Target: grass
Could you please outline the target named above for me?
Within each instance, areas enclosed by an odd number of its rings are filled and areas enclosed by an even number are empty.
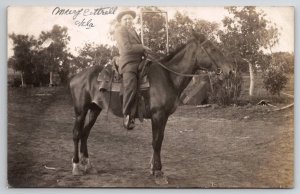
[[[272,104],[280,106],[292,103],[294,100],[293,96],[294,94],[294,75],[292,74],[288,76],[289,78],[288,82],[286,86],[283,90],[282,92],[290,95],[292,96],[290,96],[283,94],[279,95],[281,96],[275,95],[271,95],[264,87],[262,75],[261,73],[257,73],[256,75],[255,73],[254,95],[250,98],[249,93],[250,79],[248,74],[243,74],[242,77],[242,83],[240,96],[238,98],[236,104],[240,106],[246,105],[250,104],[255,105],[261,100],[265,100]],[[206,90],[208,89],[202,88],[199,92],[199,93],[195,95],[195,99],[192,100],[191,105],[196,104],[197,104],[197,100],[199,105],[205,97],[205,93],[210,91]],[[201,80],[201,78],[194,83],[190,83],[186,89],[185,89],[183,97],[198,86]],[[209,103],[213,103],[215,102],[211,102]]]
[[[264,88],[263,81],[262,77],[260,73],[259,73],[255,75],[254,95],[250,98],[249,93],[250,80],[249,75],[243,75],[243,79],[242,88],[241,94],[238,100],[238,103],[242,105],[250,103],[251,104],[257,104],[260,100],[264,100],[268,101],[272,104],[287,104],[291,103],[295,100],[294,99],[283,94],[279,96],[277,95],[272,95]],[[286,86],[282,92],[292,95],[294,95],[294,75],[290,75],[289,78],[288,82]]]

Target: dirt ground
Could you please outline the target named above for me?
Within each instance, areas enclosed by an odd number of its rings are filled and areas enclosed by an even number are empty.
[[[122,128],[122,119],[106,113],[102,112],[91,132],[88,144],[92,163],[98,169],[98,174],[74,177],[71,172],[72,168],[71,160],[73,151],[72,132],[74,117],[71,99],[66,89],[62,87],[53,88],[9,89],[8,94],[8,182],[10,187],[158,187],[149,172],[149,163],[152,151],[150,121],[137,122],[137,127],[132,131],[127,131]],[[293,121],[294,117],[293,108],[275,112],[269,111],[270,107],[248,105],[242,106],[198,108],[194,106],[182,106],[170,117],[166,128],[162,151],[162,158],[163,170],[168,179],[169,184],[164,187],[235,188],[239,187],[254,188],[288,188],[293,187],[294,157],[294,134]]]

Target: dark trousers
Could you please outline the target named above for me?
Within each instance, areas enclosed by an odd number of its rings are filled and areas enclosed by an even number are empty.
[[[136,100],[137,86],[137,76],[135,72],[131,71],[127,72],[123,72],[123,89],[124,87],[123,94],[123,115],[129,115],[134,116],[136,112],[137,104]]]

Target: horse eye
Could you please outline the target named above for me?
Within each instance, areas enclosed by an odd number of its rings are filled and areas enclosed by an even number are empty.
[[[219,75],[223,72],[222,71],[220,68],[217,68],[216,74]]]

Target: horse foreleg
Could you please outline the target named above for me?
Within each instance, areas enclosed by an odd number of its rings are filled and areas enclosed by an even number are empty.
[[[161,158],[160,153],[161,155],[161,148],[164,136],[164,132],[168,117],[167,117],[165,113],[161,111],[162,112],[157,112],[153,114],[152,115],[151,119],[152,125],[152,135],[153,141],[152,139],[153,155],[151,161],[151,172],[155,177],[155,182],[158,184],[168,184],[167,179],[163,174],[162,169]]]
[[[84,167],[84,171],[87,173],[97,173],[97,171],[92,165],[90,161],[88,151],[87,142],[91,129],[95,123],[97,118],[101,111],[101,110],[102,109],[95,105],[91,105],[93,106],[90,108],[89,116],[89,120],[88,122],[83,129],[81,140],[80,149],[81,158],[80,161],[81,165]]]
[[[79,168],[79,162],[78,147],[79,141],[81,137],[82,133],[82,129],[84,125],[85,115],[86,117],[86,111],[80,114],[76,115],[75,124],[73,130],[73,136],[74,150],[72,162],[73,166],[73,170],[72,171],[73,175],[81,175],[82,173]]]

